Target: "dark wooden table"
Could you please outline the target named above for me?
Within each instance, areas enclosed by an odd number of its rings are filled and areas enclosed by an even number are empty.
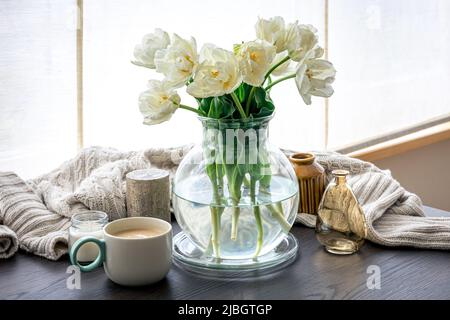
[[[69,264],[67,257],[55,262],[21,252],[8,260],[0,260],[0,299],[241,299],[423,299],[450,299],[450,252],[401,248],[388,248],[370,243],[366,244],[359,253],[349,256],[336,256],[326,253],[315,239],[314,230],[299,226],[295,226],[292,231],[299,241],[300,253],[296,261],[281,272],[266,277],[246,280],[215,280],[200,278],[174,266],[164,280],[151,286],[135,288],[122,287],[108,280],[102,268],[81,275],[81,289],[67,290],[66,281],[70,275],[66,271]],[[367,278],[373,274],[366,272],[371,265],[379,266],[381,274],[380,289],[367,289]],[[450,216],[448,212],[427,207],[427,214],[434,216]],[[175,233],[180,230],[176,226]]]

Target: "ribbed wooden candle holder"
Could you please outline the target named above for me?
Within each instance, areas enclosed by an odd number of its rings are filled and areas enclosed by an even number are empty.
[[[326,186],[325,175],[324,169],[320,164],[315,161],[315,156],[311,153],[295,153],[289,157],[289,159],[293,165],[297,177],[299,182],[299,212],[302,213],[317,214],[318,208]]]

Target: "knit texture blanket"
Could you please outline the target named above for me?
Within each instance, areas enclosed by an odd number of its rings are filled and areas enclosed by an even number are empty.
[[[17,251],[18,246],[24,250],[54,261],[67,252],[68,230],[72,214],[84,210],[98,210],[106,212],[111,220],[126,217],[125,188],[125,174],[133,170],[154,167],[168,170],[173,174],[185,154],[190,150],[191,146],[184,147],[167,149],[150,149],[138,152],[122,152],[109,148],[93,147],[84,149],[73,159],[66,162],[51,172],[31,180],[25,181],[12,172],[0,172],[0,225],[0,254],[0,258],[8,258]],[[408,246],[435,249],[450,249],[450,218],[438,218],[424,217],[421,201],[417,196],[404,190],[388,171],[382,171],[372,164],[335,153],[315,153],[318,161],[324,167],[329,179],[333,169],[345,169],[351,172],[348,180],[365,213],[369,230],[367,239],[376,243],[388,246]],[[299,213],[296,221],[311,227],[315,226],[315,216]]]

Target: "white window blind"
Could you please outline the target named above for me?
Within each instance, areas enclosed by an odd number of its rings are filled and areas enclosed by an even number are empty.
[[[170,122],[155,126],[144,126],[137,105],[138,94],[145,90],[148,79],[160,77],[154,72],[131,64],[133,48],[143,36],[158,27],[185,37],[195,36],[199,50],[203,44],[210,42],[231,50],[234,43],[255,39],[254,27],[257,17],[283,16],[287,20],[313,24],[319,31],[321,46],[328,46],[328,57],[336,67],[335,94],[328,100],[328,114],[323,98],[314,98],[311,106],[304,105],[292,80],[273,88],[271,95],[276,105],[276,114],[270,128],[271,141],[278,146],[300,150],[332,149],[355,143],[450,113],[450,0],[342,0],[338,1],[316,0],[264,0],[236,1],[128,0],[83,0],[83,103],[84,145],[110,146],[125,150],[179,145],[200,141],[201,126],[193,114],[179,109]],[[49,170],[75,154],[77,137],[76,26],[76,0],[39,0],[35,1],[1,0],[0,6],[0,170],[12,170],[27,178]],[[183,103],[196,106],[193,98],[180,91]],[[326,45],[324,36],[327,31],[329,40]]]
[[[329,56],[338,70],[335,86],[335,94],[330,99],[330,115],[329,148],[337,147],[354,143],[422,122],[450,112],[450,0],[344,0],[329,2]]]
[[[0,171],[15,171],[25,178],[50,170],[69,157],[73,156],[76,151],[76,45],[75,39],[76,25],[76,5],[74,1],[39,1],[1,0],[0,6]]]

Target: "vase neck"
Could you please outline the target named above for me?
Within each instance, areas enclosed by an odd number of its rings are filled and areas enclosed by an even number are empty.
[[[346,184],[346,178],[349,173],[349,171],[340,169],[336,169],[338,170],[333,170],[332,173],[335,178],[335,183],[338,185],[342,185]]]
[[[230,129],[241,129],[245,130],[252,129],[263,129],[267,130],[269,123],[273,116],[269,116],[261,118],[237,119],[216,119],[203,117],[199,117],[199,119],[202,123],[203,128],[208,128],[208,129],[212,128],[221,130]]]

